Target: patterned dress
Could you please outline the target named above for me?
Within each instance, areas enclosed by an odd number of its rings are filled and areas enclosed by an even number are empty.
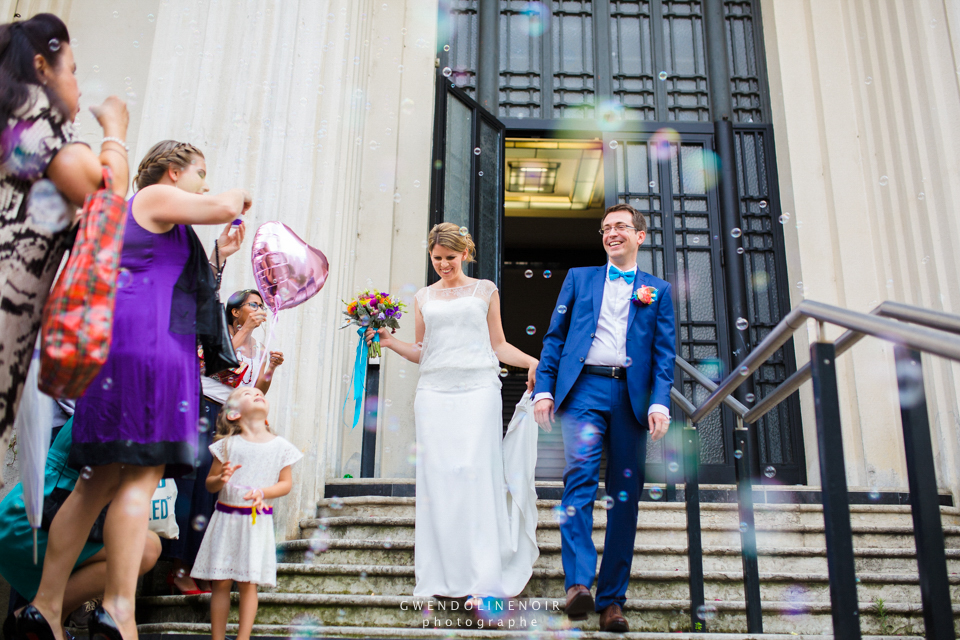
[[[42,310],[63,255],[70,242],[70,226],[73,210],[50,181],[44,178],[48,166],[60,149],[74,141],[73,123],[64,120],[39,87],[33,87],[28,100],[4,126],[0,134],[0,451],[6,450],[41,322]]]

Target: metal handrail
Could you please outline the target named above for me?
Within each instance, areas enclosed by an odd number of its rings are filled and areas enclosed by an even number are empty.
[[[886,317],[953,333],[960,334],[960,317],[945,313],[886,300],[871,311],[870,315]],[[774,408],[811,378],[811,367],[809,361],[753,406],[746,414],[741,414],[745,422],[754,423]],[[844,353],[866,336],[863,332],[847,331],[834,342],[837,356]],[[682,369],[688,370],[677,360]]]
[[[918,351],[929,353],[954,360],[960,361],[960,337],[946,331],[924,327],[908,326],[898,321],[853,311],[805,299],[787,315],[747,357],[738,369],[727,376],[691,417],[696,424],[720,404],[788,340],[809,319],[841,326],[858,333],[869,335],[890,341]]]
[[[694,607],[704,603],[698,479],[699,439],[695,425],[723,402],[737,414],[736,445],[744,452],[736,464],[747,620],[750,633],[763,633],[750,472],[746,457],[750,445],[744,423],[754,423],[812,378],[817,410],[817,432],[824,492],[823,501],[834,632],[844,637],[860,639],[853,550],[843,453],[835,359],[867,335],[893,342],[901,400],[901,412],[925,626],[929,638],[955,640],[943,540],[927,412],[922,390],[918,399],[904,405],[904,390],[922,381],[921,352],[960,361],[960,316],[887,301],[865,314],[806,300],[788,313],[734,372],[717,384],[680,356],[676,357],[677,366],[695,382],[712,393],[699,408],[673,387],[671,398],[687,416],[684,443],[691,609],[694,630],[707,631],[693,614]],[[820,322],[818,340],[811,345],[811,360],[749,410],[730,395],[786,342],[809,318]],[[828,322],[848,329],[834,343],[824,339],[824,325]]]

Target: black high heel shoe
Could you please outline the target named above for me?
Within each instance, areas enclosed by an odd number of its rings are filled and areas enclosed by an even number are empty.
[[[89,640],[124,640],[112,616],[104,610],[102,604],[95,609],[90,618],[88,628],[89,636]]]
[[[29,603],[20,613],[16,619],[16,637],[19,640],[56,640],[51,628],[46,620],[37,608]]]

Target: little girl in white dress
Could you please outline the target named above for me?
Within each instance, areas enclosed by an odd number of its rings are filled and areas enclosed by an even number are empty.
[[[234,580],[238,583],[240,599],[238,640],[249,640],[257,609],[257,585],[276,586],[276,556],[272,500],[289,494],[292,486],[291,466],[303,456],[289,441],[272,433],[266,422],[269,406],[261,391],[254,387],[240,387],[231,393],[218,419],[215,441],[209,448],[214,458],[206,483],[207,490],[218,493],[218,501],[200,548],[190,577],[211,581],[211,636],[213,640],[224,640],[230,604],[230,590]]]

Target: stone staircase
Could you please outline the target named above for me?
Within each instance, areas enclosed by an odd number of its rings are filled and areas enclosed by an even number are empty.
[[[278,588],[261,591],[255,635],[386,638],[555,636],[618,637],[597,632],[597,616],[574,626],[563,616],[563,577],[555,500],[539,500],[538,540],[541,554],[531,580],[518,598],[477,614],[464,611],[462,602],[418,601],[409,596],[413,591],[414,497],[352,497],[321,500],[317,518],[300,522],[301,539],[279,543]],[[687,583],[686,520],[683,503],[642,502],[631,581],[624,610],[635,638],[677,637],[707,638],[716,633],[725,638],[760,638],[746,635],[738,518],[735,503],[701,504],[707,621],[711,634],[676,634],[691,631]],[[755,509],[765,633],[773,637],[830,637],[832,629],[822,511],[818,505],[760,504]],[[923,620],[909,505],[851,505],[861,621],[863,634],[923,636]],[[209,634],[209,596],[145,596],[137,601],[141,634]],[[960,603],[960,508],[942,507],[952,601]],[[594,511],[594,539],[602,555],[606,512],[598,501]],[[960,624],[960,606],[954,604],[954,616]]]

